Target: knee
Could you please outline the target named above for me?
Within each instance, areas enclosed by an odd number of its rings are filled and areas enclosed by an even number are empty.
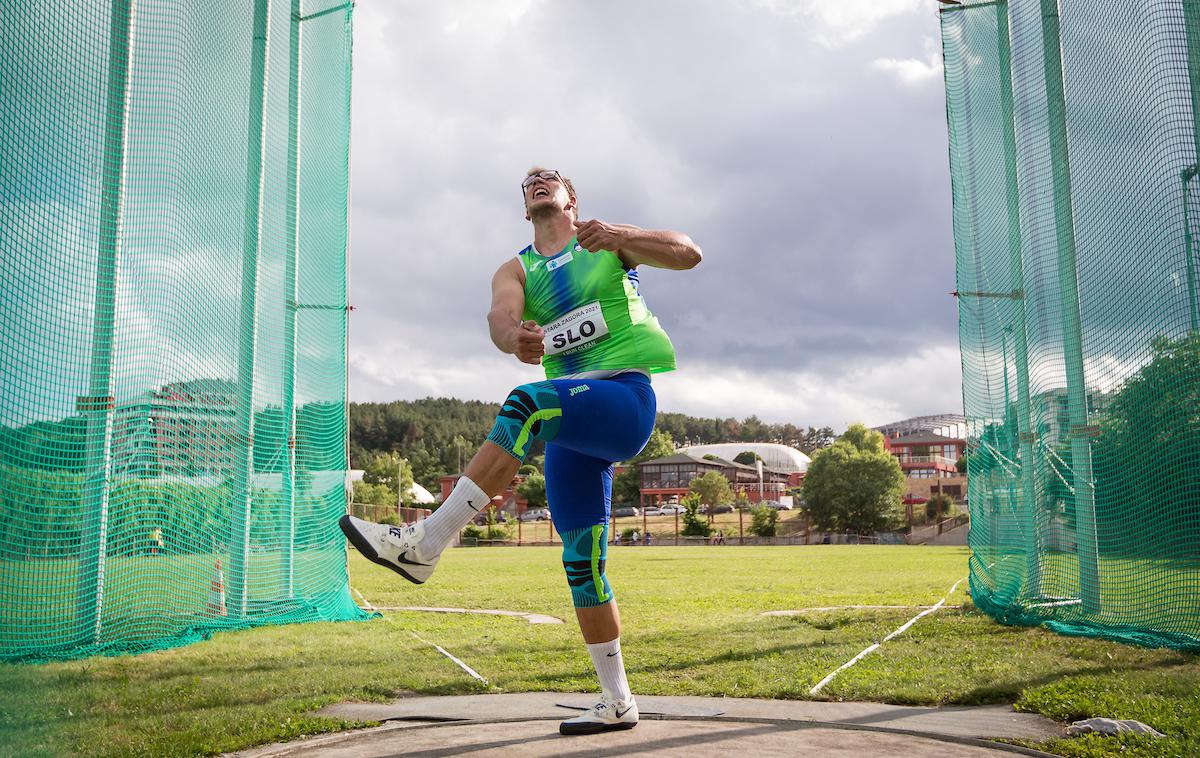
[[[487,439],[497,444],[518,460],[525,460],[530,439],[551,440],[557,433],[562,413],[558,392],[550,381],[522,384],[513,389],[503,403],[492,430]]]
[[[563,563],[575,607],[590,607],[602,605],[613,600],[613,594],[605,572],[608,525],[596,525],[563,533]]]

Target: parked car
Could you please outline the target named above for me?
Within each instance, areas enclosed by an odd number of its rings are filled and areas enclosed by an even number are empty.
[[[682,514],[686,512],[686,508],[684,506],[676,504],[661,505],[659,509],[663,515],[667,515]]]
[[[519,519],[524,522],[533,521],[540,521],[550,519],[550,511],[546,508],[533,508],[527,510],[520,515]]]
[[[707,514],[711,512],[714,514],[730,513],[734,511],[733,505],[729,504],[720,504],[715,506],[702,506],[700,510],[702,513]]]
[[[490,512],[486,509],[481,511],[473,518],[473,522],[477,525],[486,525],[488,522],[488,513]],[[505,511],[499,510],[494,510],[494,523],[500,524],[508,522],[508,515]]]
[[[613,517],[625,517],[640,516],[641,512],[637,507],[628,505],[613,506],[611,513]]]
[[[655,516],[660,516],[665,515],[663,508],[659,506],[652,506],[644,509],[643,514],[648,517]]]
[[[766,501],[760,504],[765,507],[777,510],[791,510],[794,508],[792,504],[779,501]]]

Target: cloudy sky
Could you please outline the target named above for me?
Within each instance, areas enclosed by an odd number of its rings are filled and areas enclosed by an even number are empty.
[[[488,2],[414,0],[358,3],[355,22],[353,122],[351,399],[381,401],[437,396],[499,401],[514,384],[541,378],[539,371],[493,349],[485,328],[491,273],[532,239],[517,186],[529,165],[558,168],[576,184],[582,217],[685,231],[704,248],[704,262],[691,272],[644,270],[641,291],[675,342],[681,370],[655,378],[660,410],[711,416],[749,416],[801,425],[879,424],[917,414],[961,411],[951,226],[944,98],[935,0],[683,0],[657,1],[511,0]]]

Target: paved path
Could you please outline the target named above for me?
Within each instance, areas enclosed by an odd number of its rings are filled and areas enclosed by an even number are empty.
[[[1063,735],[1059,725],[1040,716],[1016,713],[1008,706],[929,708],[878,704],[693,697],[639,697],[642,722],[633,730],[582,737],[560,737],[557,722],[591,705],[593,695],[549,693],[515,694],[409,698],[385,704],[345,703],[323,709],[316,714],[356,721],[384,721],[384,726],[253,749],[236,754],[240,758],[279,758],[286,755],[313,758],[363,758],[400,755],[433,756],[551,756],[684,755],[695,758],[742,752],[748,756],[816,755],[823,756],[886,756],[890,758],[998,757],[1012,754],[1044,755],[1035,751],[982,741],[988,738],[1021,738],[1042,740]]]

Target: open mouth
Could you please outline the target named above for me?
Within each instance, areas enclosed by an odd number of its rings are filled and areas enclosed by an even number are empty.
[[[543,187],[539,187],[534,191],[532,195],[532,199],[538,199],[542,197],[549,197],[550,195],[549,190]]]

